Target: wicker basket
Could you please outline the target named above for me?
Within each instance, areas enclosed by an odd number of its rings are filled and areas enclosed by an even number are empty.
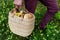
[[[12,17],[12,13],[9,12],[8,21],[9,26],[11,31],[16,34],[21,36],[25,37],[29,36],[32,32],[34,28],[35,17],[34,14],[32,19],[24,19],[16,16]]]

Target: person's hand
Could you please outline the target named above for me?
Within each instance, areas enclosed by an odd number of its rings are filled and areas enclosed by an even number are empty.
[[[22,5],[23,4],[23,0],[14,0],[14,4],[17,5]]]
[[[14,0],[15,7],[18,12],[22,7],[23,5],[23,0]]]

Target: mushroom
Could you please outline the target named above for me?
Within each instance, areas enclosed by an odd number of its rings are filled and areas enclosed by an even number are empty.
[[[17,13],[15,13],[15,17],[16,16],[24,18],[24,13],[25,12],[21,11]]]
[[[11,10],[11,13],[16,13],[16,9],[15,8]]]
[[[33,15],[29,13],[30,14],[25,14],[24,17],[24,19],[29,19],[33,18]]]

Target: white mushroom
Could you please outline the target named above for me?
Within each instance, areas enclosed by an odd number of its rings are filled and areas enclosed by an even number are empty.
[[[24,17],[24,19],[29,19],[33,18],[33,15],[31,14],[25,14]]]

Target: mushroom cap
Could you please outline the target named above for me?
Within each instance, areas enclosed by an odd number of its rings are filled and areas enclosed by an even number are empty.
[[[24,17],[24,19],[29,19],[33,18],[33,15],[31,14],[25,14]]]

